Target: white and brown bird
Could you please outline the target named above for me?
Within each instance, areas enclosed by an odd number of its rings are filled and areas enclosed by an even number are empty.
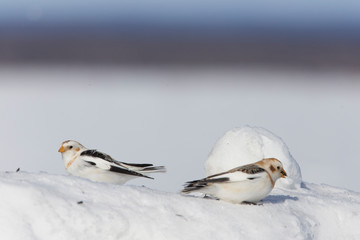
[[[257,162],[231,169],[231,170],[213,175],[207,177],[199,180],[191,181],[186,183],[181,193],[200,192],[222,200],[234,203],[256,203],[266,197],[270,193],[274,186],[277,179],[284,178],[288,175],[283,168],[282,164],[277,158],[268,158]]]
[[[89,179],[94,181],[119,184],[123,184],[129,180],[139,177],[154,179],[144,174],[159,172],[166,172],[165,167],[161,166],[153,166],[153,164],[140,164],[128,163],[117,161],[108,155],[96,150],[89,150],[78,142],[71,140],[63,142],[59,150],[58,150],[62,155],[67,172],[73,175]]]

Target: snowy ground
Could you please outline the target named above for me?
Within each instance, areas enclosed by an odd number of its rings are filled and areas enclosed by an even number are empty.
[[[95,182],[71,176],[44,173],[6,172],[0,173],[0,190],[2,194],[0,201],[0,231],[2,239],[84,239],[88,240],[97,239],[182,239],[327,239],[360,239],[360,231],[358,227],[360,220],[360,193],[333,187],[302,182],[300,167],[289,151],[285,143],[277,136],[266,129],[248,126],[228,131],[215,145],[205,165],[208,171],[220,171],[265,157],[276,157],[281,159],[289,176],[285,179],[279,179],[272,193],[257,205],[247,205],[235,204],[176,193],[163,192],[145,187],[129,185],[122,186]],[[171,175],[166,176],[171,179]]]
[[[152,239],[207,239],[325,239],[360,239],[360,194],[346,190],[323,185],[306,183],[299,189],[294,190],[282,189],[276,189],[266,198],[261,206],[231,204],[220,201],[184,196],[177,193],[169,193],[153,190],[143,187],[127,185],[122,186],[98,183],[70,176],[55,175],[44,173],[34,174],[21,172],[0,173],[0,189],[1,193],[0,204],[0,227],[1,239],[21,240],[26,239]]]
[[[359,140],[358,83],[352,75],[340,82],[338,78],[329,75],[330,82],[318,82],[309,88],[302,83],[307,77],[302,75],[289,83],[284,79],[292,75],[272,74],[273,78],[282,76],[282,81],[260,82],[255,78],[268,79],[268,74],[233,72],[223,75],[217,71],[204,73],[194,72],[188,73],[173,71],[159,73],[126,71],[77,70],[65,73],[58,69],[43,71],[29,69],[18,72],[7,69],[0,73],[1,79],[16,80],[3,83],[0,89],[1,125],[0,145],[2,150],[0,178],[0,239],[36,239],[207,239],[360,239],[360,193],[320,184],[310,183],[317,179],[327,183],[358,188],[358,146]],[[279,179],[275,188],[260,206],[232,204],[225,202],[180,195],[181,185],[186,181],[204,177],[204,162],[217,139],[218,141],[206,162],[207,172],[258,160],[263,157],[276,157],[280,159],[289,175],[288,179]],[[167,167],[167,174],[154,174],[155,180],[143,179],[135,180],[124,186],[97,183],[63,174],[64,168],[58,149],[61,141],[74,138],[90,148],[97,148],[122,161],[137,162],[149,162]],[[247,124],[265,128],[247,127],[230,131],[220,138],[227,130]],[[215,81],[226,76],[226,82]],[[282,84],[283,89],[279,92],[276,88]],[[145,81],[149,76],[156,79]],[[329,92],[320,92],[326,87]],[[20,166],[20,172],[14,172]],[[97,79],[108,79],[102,82]]]

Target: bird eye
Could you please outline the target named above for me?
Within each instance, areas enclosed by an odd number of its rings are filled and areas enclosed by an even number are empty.
[[[72,149],[73,147],[74,146],[69,146],[69,149]]]
[[[278,165],[277,167],[278,171],[280,168]]]

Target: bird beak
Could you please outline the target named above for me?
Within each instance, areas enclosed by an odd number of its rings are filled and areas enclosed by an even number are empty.
[[[281,177],[284,178],[288,175],[287,174],[285,170],[282,170],[281,173]]]
[[[58,151],[58,152],[62,153],[66,151],[65,150],[63,146],[61,146]]]

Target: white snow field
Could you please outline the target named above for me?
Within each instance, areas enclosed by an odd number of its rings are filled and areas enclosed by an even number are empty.
[[[360,142],[359,113],[358,108],[360,83],[358,74],[297,72],[247,71],[234,69],[194,70],[180,70],[92,68],[0,67],[0,105],[2,133],[0,137],[1,154],[0,165],[0,240],[103,239],[207,239],[325,239],[360,239],[360,190],[358,180],[358,147]],[[183,182],[204,177],[203,163],[217,138],[232,126],[242,126],[248,123],[270,129],[287,142],[263,128],[251,127],[230,130],[215,146],[206,162],[206,174],[257,161],[265,157],[275,157],[281,160],[289,176],[277,181],[275,188],[260,206],[234,204],[179,194]],[[58,151],[61,141],[74,138],[86,146],[108,153],[117,160],[138,163],[148,162],[167,167],[168,173],[153,175],[155,180],[137,179],[123,186],[93,182],[64,174],[64,164]],[[5,172],[20,167],[20,172]],[[333,187],[317,183],[327,183],[341,188]],[[350,188],[358,192],[349,191],[343,188]]]
[[[22,172],[8,173],[2,172],[0,176],[0,189],[1,193],[0,202],[0,227],[1,239],[15,240],[20,239],[87,239],[167,239],[286,239],[360,239],[360,193],[323,185],[305,183],[302,188],[296,189],[277,188],[263,201],[263,205],[242,205],[158,191],[142,187],[127,185],[116,185],[97,183],[71,176],[42,173],[35,174]]]
[[[97,183],[71,176],[44,173],[4,172],[0,173],[0,214],[0,227],[1,239],[87,239],[182,239],[327,239],[360,239],[360,193],[333,187],[302,182],[300,168],[281,139],[263,128],[244,127],[229,131],[216,144],[206,163],[208,172],[226,169],[265,157],[276,157],[283,161],[285,169],[288,173],[288,179],[279,179],[274,190],[258,205],[243,205],[160,191],[138,186]]]

